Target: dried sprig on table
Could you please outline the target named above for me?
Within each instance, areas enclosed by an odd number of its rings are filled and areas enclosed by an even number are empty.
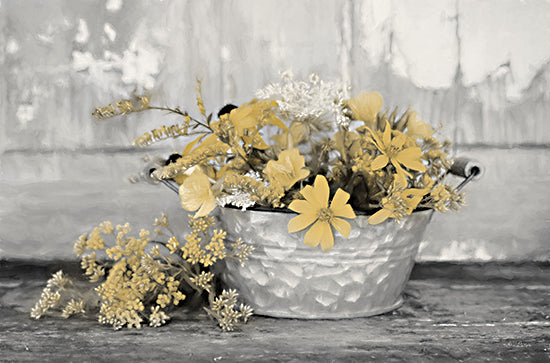
[[[270,84],[256,92],[256,98],[239,106],[225,105],[216,116],[206,113],[199,83],[197,101],[199,116],[195,118],[180,108],[155,107],[140,101],[123,101],[110,113],[99,107],[94,114],[101,117],[150,110],[163,110],[181,117],[181,122],[148,131],[134,140],[134,146],[145,147],[168,138],[185,138],[182,147],[148,176],[158,180],[172,180],[179,184],[179,193],[182,207],[198,216],[207,216],[218,206],[233,206],[245,209],[259,206],[275,209],[285,208],[300,214],[288,224],[289,234],[305,230],[304,243],[327,250],[333,247],[335,231],[348,238],[351,228],[348,220],[356,218],[356,213],[370,214],[369,224],[379,224],[390,218],[400,221],[416,209],[429,208],[439,211],[455,210],[463,204],[463,194],[444,181],[453,162],[449,155],[449,141],[439,142],[435,136],[437,130],[420,118],[415,111],[383,110],[383,98],[378,92],[362,92],[354,97],[346,97],[347,89],[341,83],[324,81],[314,74],[304,81],[296,80],[288,73],[283,75],[281,82]]]
[[[67,318],[73,315],[81,313],[85,313],[84,304],[84,300],[80,297],[81,293],[74,287],[74,284],[61,270],[52,275],[52,277],[47,281],[47,285],[42,292],[40,299],[31,310],[31,317],[38,319],[52,309],[60,307],[62,317]]]
[[[115,329],[126,328],[139,328],[146,322],[151,326],[160,326],[170,319],[169,312],[186,299],[189,293],[207,294],[209,307],[205,308],[209,315],[216,319],[223,330],[232,330],[241,322],[246,322],[252,313],[252,309],[244,305],[237,306],[238,294],[233,290],[223,292],[216,297],[216,278],[209,268],[223,259],[234,259],[243,264],[254,249],[240,240],[226,245],[226,232],[214,228],[214,217],[190,217],[191,232],[180,242],[171,230],[167,215],[155,220],[155,240],[151,239],[150,231],[142,229],[137,236],[131,236],[129,224],[113,226],[111,222],[103,222],[90,233],[80,236],[74,247],[74,251],[81,259],[81,266],[85,275],[94,286],[95,295],[77,288],[74,283],[61,271],[54,274],[43,291],[42,296],[31,311],[31,316],[37,319],[47,314],[59,314],[64,317],[99,309],[98,319],[100,323],[110,325]]]

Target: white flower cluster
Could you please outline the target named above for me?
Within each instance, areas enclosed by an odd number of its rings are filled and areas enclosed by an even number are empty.
[[[253,206],[255,202],[252,197],[249,193],[244,191],[237,188],[233,188],[229,190],[230,194],[225,194],[216,198],[216,201],[219,206],[223,207],[227,205],[231,205],[235,206],[244,210]],[[259,173],[255,171],[251,170],[244,175],[250,177],[251,177],[259,181],[263,181]]]
[[[254,205],[256,203],[251,199],[251,195],[241,190],[237,190],[231,194],[226,194],[217,198],[216,201],[219,206],[232,205],[240,208],[244,210]]]
[[[309,77],[309,82],[303,81],[294,81],[292,72],[288,71],[281,74],[282,83],[272,83],[261,89],[256,92],[256,97],[260,99],[272,99],[277,101],[283,118],[294,121],[304,121],[322,118],[329,118],[341,126],[348,127],[350,120],[345,115],[343,111],[344,107],[344,101],[346,87],[341,84],[324,81],[319,79],[318,75],[312,73]]]

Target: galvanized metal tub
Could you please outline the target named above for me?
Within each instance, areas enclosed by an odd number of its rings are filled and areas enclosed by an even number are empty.
[[[226,259],[220,273],[222,279],[230,288],[236,288],[243,299],[254,309],[256,314],[275,317],[313,319],[334,319],[371,316],[394,310],[403,303],[402,293],[410,275],[421,238],[432,214],[431,210],[414,212],[400,223],[390,220],[378,225],[368,225],[367,215],[358,215],[356,219],[349,221],[353,228],[348,239],[336,234],[334,247],[326,252],[303,244],[304,232],[291,234],[287,233],[287,224],[296,214],[271,211],[242,210],[230,208],[218,208],[221,227],[227,231],[229,241],[234,241],[240,237],[246,242],[254,246],[255,250],[243,266],[237,262]]]

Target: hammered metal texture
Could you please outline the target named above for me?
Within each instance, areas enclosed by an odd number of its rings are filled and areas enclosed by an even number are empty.
[[[303,244],[304,232],[288,234],[287,223],[297,214],[259,211],[245,211],[227,208],[218,208],[220,222],[228,234],[228,241],[235,241],[239,236],[246,242],[254,246],[255,250],[243,267],[235,261],[226,260],[221,272],[222,279],[229,287],[237,289],[243,299],[254,309],[256,314],[276,317],[314,319],[332,319],[370,316],[393,310],[402,304],[401,294],[410,274],[422,235],[430,219],[431,211],[415,212],[400,223],[390,220],[375,226],[367,224],[367,216],[359,216],[350,222],[352,229],[349,239],[336,234],[334,248],[326,252]]]

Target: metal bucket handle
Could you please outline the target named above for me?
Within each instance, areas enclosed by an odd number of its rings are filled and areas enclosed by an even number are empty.
[[[481,163],[475,160],[465,157],[460,157],[455,159],[453,164],[448,172],[454,175],[459,176],[465,178],[455,189],[460,190],[470,182],[473,180],[478,180],[484,173],[484,168]]]

